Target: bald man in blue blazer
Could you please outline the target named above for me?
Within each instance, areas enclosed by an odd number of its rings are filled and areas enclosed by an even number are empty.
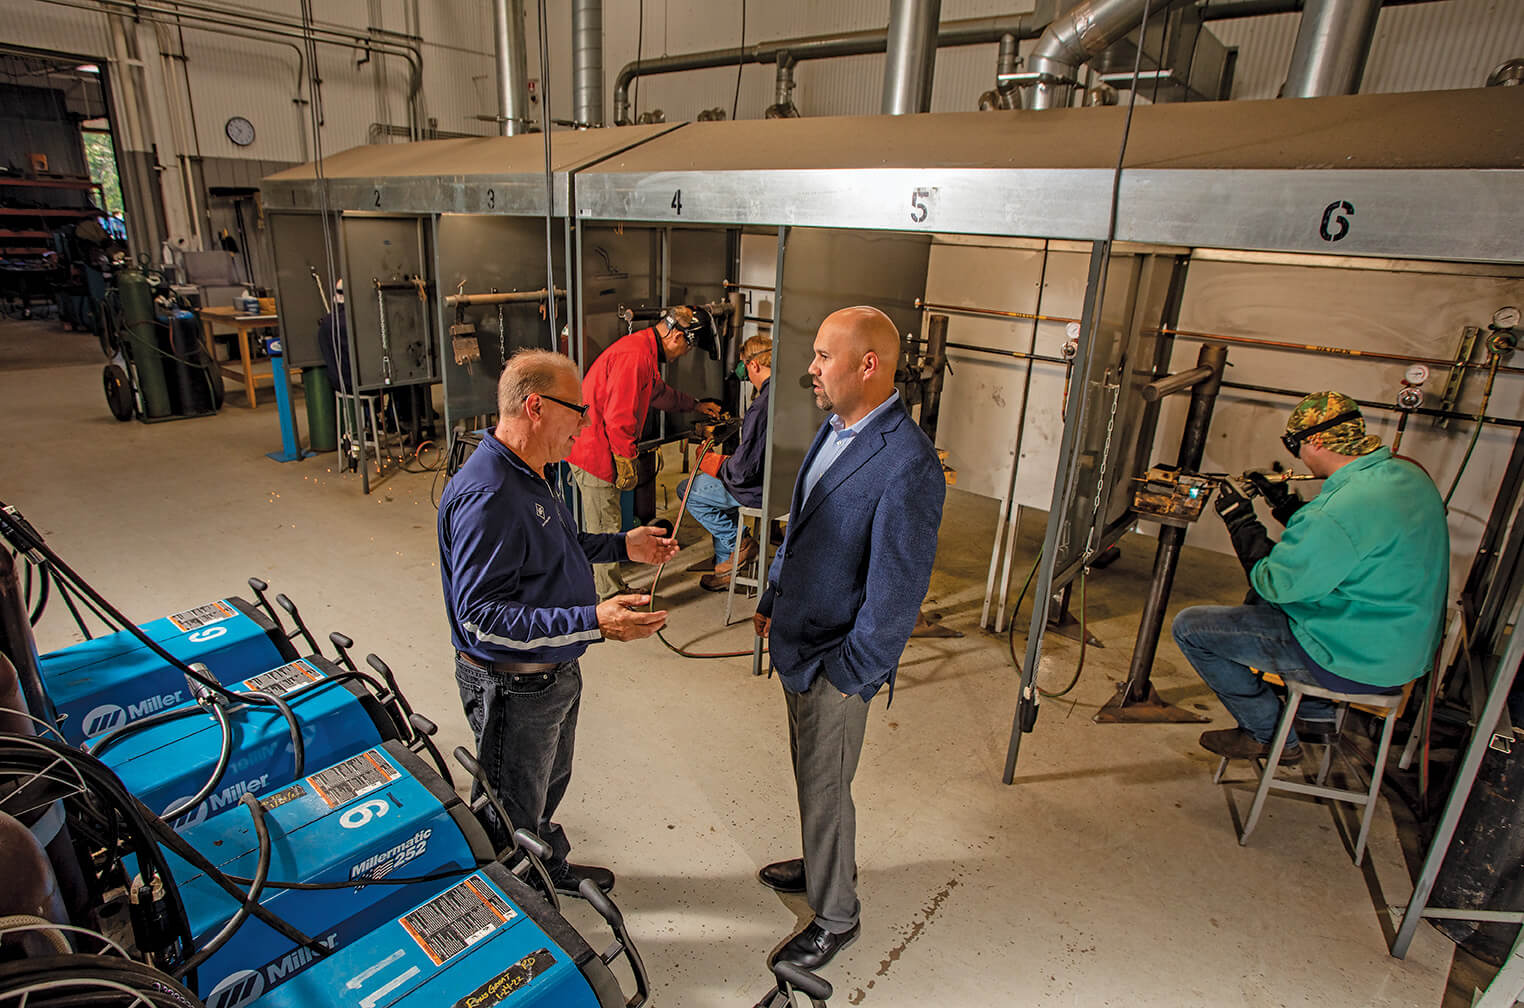
[[[801,823],[803,857],[770,864],[758,873],[764,884],[783,892],[805,892],[815,918],[773,955],[812,970],[824,965],[860,934],[855,855],[855,809],[850,789],[861,751],[871,699],[886,685],[892,702],[895,673],[930,582],[946,484],[934,446],[909,416],[893,384],[901,338],[893,322],[878,309],[853,306],[830,314],[817,331],[810,373],[817,405],[831,413],[807,453],[795,486],[786,537],[774,559],[753,623],[758,634],[770,638],[770,652],[784,689]]]

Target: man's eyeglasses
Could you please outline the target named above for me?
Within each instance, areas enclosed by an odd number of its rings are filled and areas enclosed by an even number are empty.
[[[1347,411],[1329,419],[1294,432],[1284,432],[1281,437],[1282,442],[1290,454],[1295,458],[1300,458],[1301,443],[1312,435],[1325,431],[1352,420],[1359,419],[1361,415],[1358,411]]]
[[[545,393],[534,393],[541,396],[541,398],[551,401],[577,413],[580,416],[585,416],[589,408],[588,404],[578,405]]]

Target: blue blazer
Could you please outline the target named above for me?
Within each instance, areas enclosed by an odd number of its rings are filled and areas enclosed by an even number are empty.
[[[895,672],[926,594],[935,555],[946,485],[936,450],[897,398],[859,433],[803,501],[800,495],[804,477],[830,430],[829,423],[821,426],[796,479],[786,536],[775,557],[757,611],[771,617],[770,648],[773,664],[787,690],[804,693],[821,674],[841,693],[869,699],[887,682],[892,689]]]

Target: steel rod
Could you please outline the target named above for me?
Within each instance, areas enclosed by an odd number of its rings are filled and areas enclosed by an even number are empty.
[[[978,308],[929,302],[918,298],[915,303],[916,307],[929,310],[976,317],[1007,318],[1026,320],[1047,321],[1070,323],[1077,323],[1082,320],[1073,317],[1057,316],[1035,313],[1012,312],[994,309]]]
[[[1412,413],[1430,417],[1476,421],[1476,415],[1423,407],[1418,407],[1408,411],[1389,403],[1355,399],[1356,403],[1363,409],[1377,409],[1389,412]],[[1248,391],[1281,396],[1300,400],[1305,396],[1305,392],[1246,383],[1222,381],[1222,387],[1240,391]],[[1482,423],[1516,429],[1524,429],[1524,420],[1483,415]]]

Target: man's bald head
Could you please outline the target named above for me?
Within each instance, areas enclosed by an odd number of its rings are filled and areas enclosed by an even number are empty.
[[[873,352],[885,367],[891,384],[900,353],[900,335],[893,321],[879,309],[869,306],[855,306],[834,311],[822,323],[821,330],[839,327],[842,333],[850,342],[853,352],[860,355]]]
[[[857,306],[832,312],[821,324],[814,343],[815,356],[810,368],[817,403],[821,408],[834,411],[848,424],[855,422],[889,397],[894,387],[894,376],[900,350],[900,335],[892,320],[880,310],[867,306]]]

